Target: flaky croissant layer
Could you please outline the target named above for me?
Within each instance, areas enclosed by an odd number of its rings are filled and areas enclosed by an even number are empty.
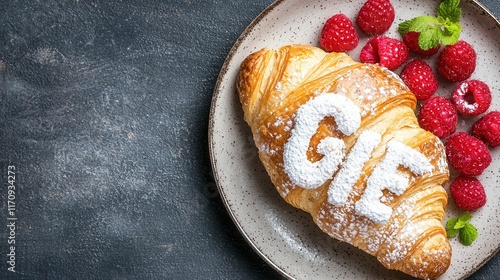
[[[442,225],[447,198],[443,185],[450,177],[442,142],[432,134],[420,128],[415,116],[416,99],[396,74],[378,65],[357,63],[344,53],[327,53],[318,48],[304,45],[288,45],[275,50],[263,49],[250,55],[243,61],[237,80],[237,89],[246,121],[251,128],[260,159],[279,193],[288,203],[311,214],[314,221],[324,232],[337,239],[351,244],[374,256],[387,268],[399,270],[416,277],[430,279],[437,278],[447,270],[451,259],[451,248]]]

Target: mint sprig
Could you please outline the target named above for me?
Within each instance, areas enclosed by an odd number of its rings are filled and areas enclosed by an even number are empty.
[[[455,229],[455,226],[458,220],[458,218],[452,218],[448,220],[446,224],[446,228],[447,236],[448,238],[452,238],[456,236],[459,230],[460,229]]]
[[[477,229],[471,224],[468,223],[460,230],[459,235],[459,240],[463,245],[468,246],[469,246],[477,239],[478,235]]]
[[[460,2],[460,0],[444,0],[439,6],[437,11],[438,17],[442,17],[444,20],[448,19],[452,22],[459,22],[461,15],[461,9],[459,8]]]
[[[455,217],[450,219],[446,222],[446,226],[447,238],[454,238],[458,233],[458,238],[459,242],[466,246],[469,246],[477,239],[478,235],[477,229],[470,222],[473,216],[467,212],[457,218]]]
[[[428,50],[434,48],[439,44],[446,45],[453,45],[458,41],[462,28],[459,22],[462,12],[460,8],[459,9],[460,0],[443,0],[438,7],[436,17],[427,15],[421,16],[402,22],[398,27],[399,33],[403,36],[409,32],[419,32],[420,34],[418,41],[419,47],[423,50]]]

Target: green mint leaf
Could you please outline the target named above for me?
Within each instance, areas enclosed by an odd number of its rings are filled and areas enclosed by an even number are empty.
[[[447,36],[451,36],[456,34],[457,37],[460,34],[462,27],[459,23],[451,23],[443,26],[443,34]]]
[[[443,30],[441,30],[441,44],[446,45],[452,45],[459,41],[458,40],[462,29],[462,28],[460,24],[456,23],[457,24],[452,24],[444,26]]]
[[[461,219],[463,217],[461,216],[458,220],[454,227],[454,229],[459,229],[463,228],[469,223],[470,219],[469,220]]]
[[[411,30],[409,30],[413,20],[408,20],[401,22],[398,26],[398,32],[403,36],[410,31]]]
[[[455,217],[450,219],[446,222],[446,227],[447,237],[449,238],[453,238],[458,233],[458,229],[456,229],[454,228],[457,222],[458,222],[458,218]]]
[[[429,29],[430,28],[439,28],[440,24],[437,18],[436,17],[428,16],[419,16],[410,21],[412,22],[411,23],[408,29],[408,31],[422,32]]]
[[[446,232],[447,234],[447,238],[452,238],[456,236],[459,231],[458,229],[450,229],[448,230],[447,228]]]
[[[465,212],[465,213],[461,215],[458,219],[456,225],[455,223],[454,229],[459,229],[463,228],[469,223],[472,218],[472,216],[469,212]]]
[[[419,47],[424,50],[427,50],[436,47],[440,43],[441,35],[441,25],[436,17],[428,16],[420,16],[408,21],[401,23],[399,29],[401,34],[403,35],[411,31],[420,33],[419,40]]]
[[[433,28],[428,28],[428,29],[421,32],[419,37],[418,40],[419,47],[423,50],[428,50],[433,48],[437,46],[440,42],[442,35],[442,34],[439,29]]]
[[[444,227],[448,230],[449,229],[454,229],[455,226],[458,221],[458,218],[454,217],[455,218],[450,218],[446,223],[446,227]]]
[[[409,32],[419,32],[420,34],[418,44],[421,49],[426,50],[436,47],[440,44],[445,45],[452,45],[458,42],[462,27],[459,23],[462,12],[459,7],[460,3],[460,0],[443,0],[439,5],[436,17],[425,15],[401,22],[398,27],[399,33],[403,36]]]
[[[461,9],[459,8],[460,0],[445,0],[440,3],[437,12],[438,17],[442,17],[443,19],[447,19],[452,22],[454,23],[458,23],[460,19],[461,15]]]
[[[477,239],[478,235],[477,229],[472,225],[472,224],[468,223],[459,231],[459,237],[458,235],[459,240],[463,245],[468,246],[469,246]]]

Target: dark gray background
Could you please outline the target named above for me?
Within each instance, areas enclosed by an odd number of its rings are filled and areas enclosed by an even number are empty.
[[[217,193],[211,174],[207,138],[209,109],[216,78],[230,48],[247,25],[270,4],[272,0],[238,1],[178,0],[166,1],[150,0],[98,1],[76,0],[10,0],[0,2],[0,159],[1,177],[0,202],[0,279],[279,279],[280,275],[259,258],[246,243],[229,217]],[[7,171],[9,164],[16,168],[16,274],[7,271]],[[498,279],[500,257],[496,257],[475,274],[471,279]],[[497,0],[483,0],[484,4],[499,15],[500,6]]]

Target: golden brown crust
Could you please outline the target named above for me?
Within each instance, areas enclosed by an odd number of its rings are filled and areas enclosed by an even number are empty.
[[[251,127],[260,158],[278,192],[288,203],[311,214],[314,221],[323,231],[335,238],[349,243],[375,256],[387,268],[400,270],[415,277],[433,279],[444,273],[450,264],[451,250],[442,224],[447,195],[442,186],[450,178],[441,141],[432,134],[419,127],[414,112],[416,101],[414,96],[395,74],[377,65],[357,63],[344,53],[326,53],[318,48],[302,45],[288,45],[275,50],[263,49],[250,55],[243,61],[237,81],[237,89],[244,112],[245,119]],[[320,122],[315,134],[310,140],[307,158],[311,163],[319,160],[324,156],[317,152],[318,143],[327,136],[343,139],[347,153],[352,149],[361,133],[368,130],[381,135],[381,142],[372,152],[344,205],[336,206],[328,202],[328,190],[331,180],[316,188],[304,188],[293,183],[284,167],[284,148],[291,135],[297,110],[312,98],[328,93],[344,95],[360,109],[361,123],[359,129],[347,136],[340,132],[334,118],[326,117]],[[366,180],[385,155],[388,143],[392,140],[400,142],[424,155],[432,166],[432,172],[419,176],[400,166],[399,171],[409,178],[409,186],[401,196],[385,190],[381,201],[392,209],[393,213],[387,223],[377,223],[353,210],[366,188]]]

